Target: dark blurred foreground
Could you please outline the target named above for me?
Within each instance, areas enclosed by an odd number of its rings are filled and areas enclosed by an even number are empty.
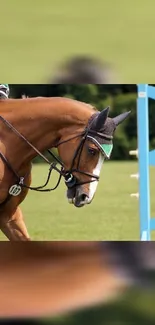
[[[144,243],[140,242],[131,243],[119,242],[104,243],[98,242],[60,242],[40,243],[34,242],[29,244],[7,243],[1,243],[0,289],[0,316],[5,325],[4,318],[10,318],[10,323],[12,318],[24,318],[26,323],[26,319],[33,318],[33,322],[28,323],[41,324],[45,323],[52,324],[118,324],[155,324],[155,311],[154,307],[155,291],[155,243],[151,242]]]

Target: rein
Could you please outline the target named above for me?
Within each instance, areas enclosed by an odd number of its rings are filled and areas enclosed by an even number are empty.
[[[7,121],[4,117],[0,116],[0,120],[6,124],[8,128],[10,128],[15,134],[26,142],[44,161],[50,165],[49,171],[47,177],[47,179],[44,185],[35,187],[28,186],[24,183],[25,179],[29,174],[27,174],[24,176],[20,177],[16,172],[4,155],[0,151],[0,157],[7,166],[9,170],[13,173],[17,180],[15,185],[11,186],[9,193],[5,201],[0,204],[0,206],[6,203],[9,199],[11,195],[16,196],[21,193],[22,188],[26,188],[34,191],[43,192],[49,192],[55,190],[59,185],[62,177],[64,177],[65,182],[67,187],[70,188],[99,180],[99,176],[86,172],[80,170],[79,167],[81,155],[84,144],[86,140],[89,135],[96,136],[105,139],[111,140],[113,137],[102,133],[91,130],[89,124],[97,114],[95,113],[89,121],[88,125],[83,132],[80,133],[75,136],[71,137],[66,140],[57,143],[54,147],[56,148],[62,144],[66,143],[78,137],[82,137],[81,141],[80,141],[79,145],[75,151],[72,161],[70,169],[67,171],[64,170],[64,165],[59,158],[54,155],[49,149],[48,152],[56,161],[51,163],[47,158],[14,127],[11,123]],[[58,180],[55,186],[52,188],[44,189],[48,184],[50,180],[53,169],[58,172],[59,176]],[[79,182],[77,178],[72,174],[75,172],[91,177],[91,179],[83,182]],[[75,160],[78,156],[77,167],[73,168]],[[61,168],[59,169],[56,164],[60,164]]]

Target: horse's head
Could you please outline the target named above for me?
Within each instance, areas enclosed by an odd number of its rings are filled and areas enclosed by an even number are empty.
[[[76,135],[68,141],[64,141],[58,148],[60,156],[64,164],[65,170],[65,180],[67,187],[67,197],[70,203],[72,203],[77,207],[81,207],[92,202],[97,188],[98,183],[102,165],[105,159],[110,159],[111,154],[113,147],[113,138],[114,132],[117,126],[125,120],[128,116],[130,112],[124,113],[114,118],[108,118],[109,111],[109,107],[100,112],[98,112],[93,114],[90,119],[87,126],[84,131],[80,134]]]

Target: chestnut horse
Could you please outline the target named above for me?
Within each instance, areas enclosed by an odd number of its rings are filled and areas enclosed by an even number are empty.
[[[19,207],[20,203],[25,199],[31,184],[31,162],[38,154],[49,163],[50,169],[49,168],[48,182],[53,169],[58,171],[59,176],[59,182],[62,176],[67,186],[67,195],[68,201],[77,207],[81,207],[92,202],[95,194],[103,161],[110,158],[113,144],[113,135],[117,125],[127,118],[130,112],[126,112],[112,119],[108,117],[109,112],[109,108],[104,109],[102,112],[98,112],[94,107],[85,103],[70,99],[57,97],[53,98],[34,98],[1,100],[0,103],[0,210],[0,228],[10,241],[21,240],[25,241],[30,240],[29,235],[24,222],[22,213]],[[61,161],[56,158],[61,167],[57,168],[56,163],[50,163],[41,152],[53,147],[57,148]],[[38,187],[36,190],[42,191],[42,187]]]

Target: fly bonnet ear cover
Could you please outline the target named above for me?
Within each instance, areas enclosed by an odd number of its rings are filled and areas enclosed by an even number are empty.
[[[110,158],[113,147],[113,143],[112,141],[114,132],[117,126],[121,123],[127,118],[130,113],[131,112],[126,112],[122,114],[121,114],[114,118],[110,118],[108,117],[109,113],[109,107],[107,107],[107,108],[96,114],[95,115],[92,122],[90,126],[90,131],[94,131],[96,132],[95,136],[88,136],[88,137],[91,141],[97,145],[103,154],[108,159]]]

